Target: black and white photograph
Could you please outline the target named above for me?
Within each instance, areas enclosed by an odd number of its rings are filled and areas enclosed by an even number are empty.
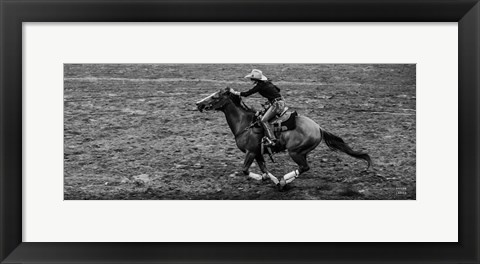
[[[269,63],[235,64],[64,64],[64,200],[416,200],[416,64],[273,64]]]

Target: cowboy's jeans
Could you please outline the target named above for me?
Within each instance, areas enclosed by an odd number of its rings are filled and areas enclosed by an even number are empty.
[[[276,139],[271,127],[269,124],[269,120],[273,118],[277,114],[278,114],[282,113],[285,107],[285,101],[283,100],[279,100],[275,102],[274,102],[266,112],[262,118],[261,123],[266,132],[267,137],[271,139],[271,140],[275,140]]]

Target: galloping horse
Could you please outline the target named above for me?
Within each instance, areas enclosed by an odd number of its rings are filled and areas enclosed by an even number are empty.
[[[246,154],[243,167],[243,173],[256,180],[269,179],[281,190],[289,183],[310,169],[307,160],[307,154],[317,147],[323,139],[328,147],[333,150],[339,150],[353,157],[365,160],[368,164],[367,170],[370,167],[371,161],[369,154],[358,152],[353,150],[339,137],[328,132],[323,129],[310,118],[300,115],[296,117],[296,128],[292,130],[281,132],[278,138],[276,151],[287,151],[294,162],[298,164],[298,169],[288,173],[279,179],[268,172],[261,149],[261,141],[263,137],[263,133],[258,133],[251,128],[251,124],[256,121],[256,111],[250,108],[243,103],[240,96],[235,95],[231,93],[226,89],[222,89],[195,103],[200,113],[204,110],[218,110],[224,112],[228,124],[235,137],[237,147]],[[248,170],[255,159],[263,175],[255,174]]]

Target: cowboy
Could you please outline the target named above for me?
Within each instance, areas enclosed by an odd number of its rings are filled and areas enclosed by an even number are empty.
[[[266,145],[274,147],[277,141],[268,121],[275,117],[275,115],[283,112],[285,108],[285,102],[284,98],[280,95],[280,89],[269,80],[261,71],[257,69],[253,69],[251,73],[243,77],[251,80],[255,86],[251,89],[245,92],[239,92],[234,90],[230,88],[230,92],[236,95],[242,96],[246,97],[258,92],[259,94],[268,99],[270,105],[268,109],[264,115],[261,119],[261,123],[263,127],[266,132]]]

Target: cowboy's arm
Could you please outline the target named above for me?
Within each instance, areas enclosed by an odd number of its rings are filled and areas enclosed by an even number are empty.
[[[233,88],[229,88],[230,93],[234,94],[235,95],[240,96],[241,93],[232,89]]]
[[[241,96],[246,97],[258,92],[260,88],[259,84],[258,86],[257,84],[256,86],[249,90],[245,92],[240,92],[236,91],[231,88],[230,87],[230,92],[236,95],[237,95]]]

